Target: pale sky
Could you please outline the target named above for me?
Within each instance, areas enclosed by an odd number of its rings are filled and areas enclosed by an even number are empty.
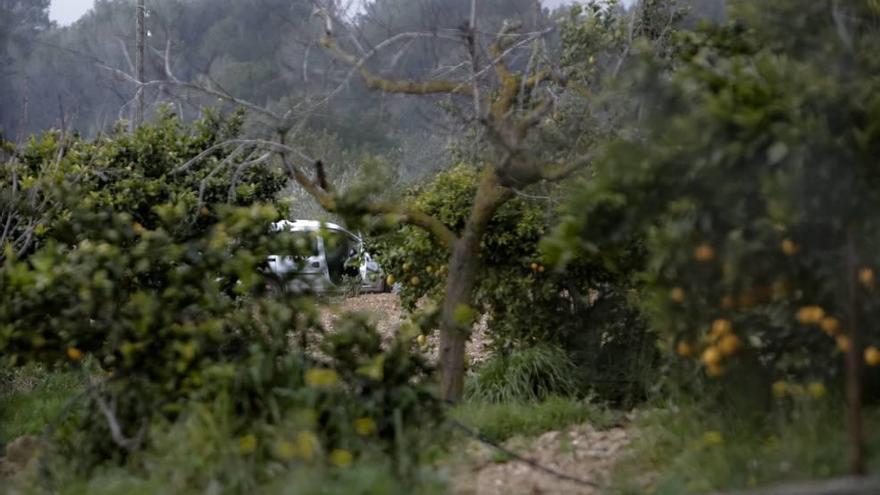
[[[52,0],[50,8],[50,18],[62,25],[69,25],[78,19],[93,6],[95,0]],[[542,0],[545,5],[552,7],[565,3],[571,3],[572,0]]]
[[[50,18],[62,25],[68,25],[78,19],[93,6],[95,0],[52,0],[50,6]]]

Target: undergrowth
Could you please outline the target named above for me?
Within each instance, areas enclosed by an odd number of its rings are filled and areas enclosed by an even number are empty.
[[[47,425],[56,418],[71,398],[83,388],[81,378],[74,372],[48,372],[37,366],[32,366],[24,368],[0,371],[0,435],[0,447],[22,435],[37,435],[43,432]]]
[[[612,421],[611,413],[607,409],[587,401],[557,396],[552,396],[541,402],[521,402],[495,403],[479,401],[469,401],[456,406],[451,412],[452,418],[477,431],[491,441],[500,442],[517,435],[530,436],[553,430],[558,430],[570,425],[587,422],[598,428],[607,427]]]
[[[666,494],[697,493],[752,488],[778,482],[826,478],[847,473],[848,464],[848,444],[844,410],[841,401],[826,398],[804,398],[787,403],[779,402],[771,413],[760,416],[746,416],[724,409],[711,410],[696,403],[671,405],[645,411],[638,416],[634,426],[640,433],[630,448],[628,457],[618,463],[614,473],[611,494]],[[874,408],[866,411],[865,439],[870,453],[880,447],[880,409]],[[868,472],[880,470],[880,456],[875,455],[868,460]]]

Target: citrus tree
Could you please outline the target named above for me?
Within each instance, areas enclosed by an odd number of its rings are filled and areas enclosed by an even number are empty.
[[[645,288],[640,298],[653,327],[661,334],[666,349],[693,364],[692,371],[723,380],[747,373],[760,372],[766,393],[781,396],[804,389],[790,384],[813,383],[807,390],[818,396],[848,368],[848,392],[854,437],[859,438],[860,364],[880,365],[880,335],[870,323],[880,316],[876,288],[878,228],[876,211],[880,197],[876,162],[880,152],[880,88],[875,74],[880,65],[875,47],[880,39],[878,2],[814,2],[809,9],[794,1],[768,3],[743,1],[731,5],[733,22],[723,27],[679,35],[671,78],[657,77],[656,61],[648,62],[639,83],[648,124],[641,136],[609,145],[596,178],[573,198],[568,217],[547,249],[558,257],[601,256],[620,239],[640,238],[646,243]],[[860,454],[854,454],[854,470],[860,470]]]
[[[496,355],[501,358],[514,351],[546,344],[561,349],[563,356],[574,360],[576,370],[571,377],[581,388],[588,386],[606,398],[627,399],[635,390],[626,389],[638,381],[634,369],[651,361],[651,343],[629,302],[628,291],[634,282],[631,269],[640,261],[640,250],[635,245],[621,251],[615,260],[618,270],[611,270],[595,260],[579,259],[560,272],[548,267],[539,246],[540,239],[548,233],[554,224],[557,207],[552,198],[562,196],[561,187],[545,187],[540,196],[517,196],[506,202],[492,217],[483,240],[484,258],[471,306],[460,308],[455,317],[461,325],[472,327],[481,316],[485,316],[486,334],[482,336],[490,342]],[[444,291],[449,260],[445,252],[432,236],[417,227],[403,226],[379,238],[377,248],[382,266],[389,275],[386,283],[397,286],[404,307],[414,312],[423,333],[435,328]],[[440,219],[452,230],[466,223],[468,209],[477,193],[480,172],[476,167],[460,164],[411,189],[401,199],[421,211]]]
[[[301,238],[272,232],[269,225],[285,216],[284,206],[274,198],[287,180],[276,168],[251,156],[210,154],[212,144],[238,135],[241,115],[228,120],[210,117],[189,127],[168,114],[153,125],[142,126],[133,134],[121,133],[88,141],[52,132],[15,151],[2,177],[5,196],[44,197],[53,207],[42,212],[24,211],[40,221],[20,223],[36,237],[27,250],[6,243],[0,274],[0,346],[4,366],[32,364],[81,370],[85,393],[72,399],[71,412],[54,425],[58,450],[81,469],[124,460],[153,446],[154,431],[204,416],[204,408],[216,407],[207,422],[228,422],[235,455],[290,465],[327,460],[339,465],[348,464],[362,451],[390,453],[408,449],[404,426],[431,424],[440,417],[436,401],[418,385],[428,368],[409,353],[411,340],[404,336],[384,349],[374,328],[360,317],[341,321],[334,335],[324,338],[316,307],[310,297],[292,295],[270,296],[260,269],[269,254],[302,252]],[[197,155],[202,161],[188,168],[180,165]]]

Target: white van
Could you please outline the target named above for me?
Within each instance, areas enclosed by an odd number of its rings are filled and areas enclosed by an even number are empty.
[[[360,291],[375,292],[386,291],[385,280],[381,269],[366,250],[362,238],[336,224],[311,220],[283,220],[272,224],[271,229],[275,232],[287,231],[302,235],[296,240],[307,253],[306,257],[281,254],[270,256],[267,261],[267,270],[272,288],[277,290],[327,292],[339,289],[346,278],[360,280]]]

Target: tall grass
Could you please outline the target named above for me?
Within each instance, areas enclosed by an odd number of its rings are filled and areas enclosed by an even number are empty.
[[[68,401],[82,389],[82,381],[75,372],[51,372],[38,367],[26,367],[28,368],[4,369],[0,378],[0,445],[5,444],[22,435],[36,435],[42,433],[48,424],[55,420]]]
[[[554,430],[558,430],[570,425],[588,422],[599,429],[608,426],[612,421],[611,413],[606,409],[590,402],[563,397],[553,396],[541,402],[513,402],[505,403],[465,402],[455,407],[451,412],[451,417],[476,430],[489,440],[500,442],[517,435],[531,436]]]
[[[497,355],[482,365],[469,380],[466,395],[469,400],[494,403],[509,403],[527,401],[539,401],[555,395],[560,396],[571,396],[577,393],[576,366],[564,350],[548,344],[537,344],[531,347],[514,350],[506,354]]]

